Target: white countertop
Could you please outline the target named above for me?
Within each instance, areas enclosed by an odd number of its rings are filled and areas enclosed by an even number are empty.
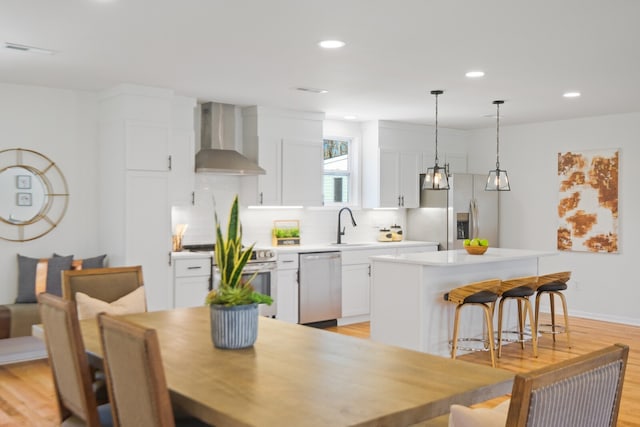
[[[383,255],[370,257],[375,261],[382,261],[429,266],[445,267],[481,264],[511,260],[533,258],[544,256],[556,255],[556,252],[550,252],[530,250],[499,248],[490,248],[482,255],[470,255],[463,249],[446,251],[414,253],[398,255]]]
[[[330,243],[310,244],[306,244],[295,246],[288,246],[272,247],[270,248],[278,253],[296,253],[322,251],[339,251],[358,250],[381,249],[405,247],[426,246],[437,246],[439,242],[419,241],[407,241],[381,242],[374,241],[370,242],[347,242],[349,243],[339,245]]]

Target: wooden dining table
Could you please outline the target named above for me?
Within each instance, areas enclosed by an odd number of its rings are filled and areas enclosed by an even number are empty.
[[[196,307],[121,316],[128,321],[157,330],[167,382],[173,402],[187,412],[214,426],[406,426],[446,414],[453,403],[468,405],[509,393],[515,374],[503,370],[378,343],[365,339],[346,336],[323,330],[261,317],[257,341],[253,347],[239,350],[221,350],[213,346],[210,334],[209,307]],[[101,361],[102,353],[96,320],[82,320],[81,327],[85,346],[90,358]]]

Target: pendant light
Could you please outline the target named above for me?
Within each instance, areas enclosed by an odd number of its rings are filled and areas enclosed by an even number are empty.
[[[510,187],[507,172],[506,170],[501,170],[499,160],[499,119],[500,105],[505,102],[502,100],[497,100],[492,103],[496,105],[497,112],[496,115],[496,128],[497,132],[496,143],[496,170],[490,170],[487,178],[487,182],[485,187],[485,191],[510,191]]]
[[[423,184],[422,189],[429,190],[449,190],[449,185],[446,165],[441,167],[438,164],[439,159],[438,158],[438,96],[442,94],[443,90],[434,90],[430,93],[436,97],[435,110],[435,163],[434,167],[428,168]]]

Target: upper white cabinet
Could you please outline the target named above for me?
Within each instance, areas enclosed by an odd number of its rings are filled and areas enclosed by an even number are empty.
[[[298,112],[260,107],[243,108],[243,154],[253,160],[266,170],[266,175],[243,177],[241,185],[241,202],[246,205],[281,206],[299,205],[310,206],[322,206],[322,122],[325,114],[317,113]]]
[[[169,185],[169,197],[172,205],[180,205],[191,204],[195,201],[193,194],[195,183],[195,146],[194,113],[196,105],[195,99],[175,96],[172,98],[171,123],[169,145],[170,164]]]
[[[379,156],[380,160],[380,185],[379,196],[380,202],[379,207],[397,207],[414,208],[419,206],[419,177],[421,161],[421,154],[418,152],[402,152],[386,150],[380,150]]]
[[[414,208],[419,206],[419,176],[422,163],[421,147],[418,143],[420,139],[409,125],[378,121],[363,123],[363,174],[362,178],[363,196],[363,207],[367,208],[384,207],[395,207]]]
[[[171,262],[171,232],[170,209],[174,191],[183,190],[189,186],[188,167],[186,159],[181,167],[175,168],[173,151],[194,152],[192,147],[183,145],[194,141],[189,136],[189,117],[191,117],[191,133],[195,100],[175,97],[171,90],[130,85],[120,85],[101,94],[99,102],[99,152],[100,172],[99,179],[100,245],[109,256],[111,266],[132,265],[142,265],[148,306],[151,311],[170,308],[172,299],[170,283],[172,279]]]

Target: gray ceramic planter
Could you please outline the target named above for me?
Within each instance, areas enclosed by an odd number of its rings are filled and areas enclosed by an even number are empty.
[[[226,307],[221,305],[210,305],[211,331],[212,340],[215,347],[225,349],[239,349],[253,346],[257,338],[258,322],[258,304],[249,304],[230,307]]]

